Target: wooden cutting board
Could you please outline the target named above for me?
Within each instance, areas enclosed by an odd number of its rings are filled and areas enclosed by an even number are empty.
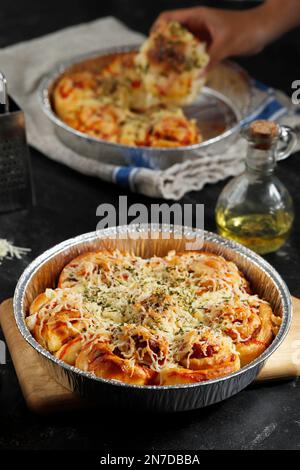
[[[25,401],[30,409],[35,412],[42,414],[54,412],[66,411],[93,406],[88,402],[66,389],[52,378],[44,367],[37,352],[27,344],[19,332],[16,325],[13,314],[12,299],[8,299],[0,305],[0,323],[15,369]],[[291,378],[300,375],[300,299],[292,298],[293,304],[293,318],[290,332],[282,344],[278,349],[271,357],[261,371],[257,379],[257,383],[270,380],[279,380]]]

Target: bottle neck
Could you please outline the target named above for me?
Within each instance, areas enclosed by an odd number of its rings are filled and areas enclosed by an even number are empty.
[[[276,166],[276,162],[275,151],[276,146],[275,144],[268,146],[260,146],[249,141],[246,160],[246,169],[252,172],[265,174],[269,174],[274,172]]]

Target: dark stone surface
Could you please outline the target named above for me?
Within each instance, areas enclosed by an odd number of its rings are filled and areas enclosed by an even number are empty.
[[[88,417],[80,413],[42,418],[34,415],[26,409],[11,362],[8,357],[8,363],[0,368],[0,449],[69,449],[74,448],[95,449],[107,451],[118,448],[145,449],[238,449],[242,448],[295,449],[300,447],[299,383],[295,381],[249,388],[229,400],[202,410],[172,415],[145,415],[146,425],[140,426],[142,416],[128,416],[126,412],[107,414],[100,412]],[[31,150],[33,173],[38,204],[32,209],[0,216],[0,236],[9,238],[19,245],[32,248],[32,252],[21,260],[5,261],[0,268],[1,300],[12,295],[17,279],[29,261],[54,244],[75,235],[94,230],[97,222],[95,212],[98,205],[103,202],[117,203],[119,194],[127,194],[119,188],[96,179],[85,177],[49,160],[36,151]],[[100,16],[115,15],[132,27],[145,32],[162,7],[162,2],[112,0],[105,2],[52,0],[48,1],[6,2],[1,6],[0,19],[0,47],[44,34],[72,24],[91,20]],[[291,94],[291,82],[299,77],[300,30],[291,33],[255,57],[239,60],[254,76]],[[287,282],[292,294],[300,296],[299,275],[300,252],[299,247],[300,163],[299,154],[279,164],[278,174],[291,191],[295,202],[296,216],[294,231],[288,243],[277,253],[267,257]],[[181,203],[196,202],[205,203],[205,229],[215,230],[213,211],[217,197],[225,182],[221,182],[185,196]],[[129,202],[143,202],[148,205],[155,201],[135,194],[128,194]],[[194,1],[169,1],[164,4],[168,9],[185,5],[198,4]]]

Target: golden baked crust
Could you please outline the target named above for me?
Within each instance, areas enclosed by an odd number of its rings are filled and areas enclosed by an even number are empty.
[[[127,383],[142,385],[152,384],[157,373],[148,367],[138,363],[134,364],[129,360],[122,357],[112,352],[108,344],[96,340],[85,345],[82,349],[76,360],[75,365],[79,368],[85,371],[94,373],[97,376],[104,378],[118,380]]]
[[[65,266],[60,275],[57,289],[48,289],[37,297],[32,304],[26,322],[35,339],[58,358],[83,370],[104,378],[142,385],[171,385],[203,381],[224,376],[236,371],[259,356],[270,344],[281,320],[274,316],[269,304],[251,293],[249,284],[235,264],[213,253],[192,251],[179,253],[171,252],[166,256],[146,259],[127,253],[104,250],[80,255]]]
[[[53,107],[58,116],[69,126],[81,132],[102,140],[131,146],[168,147],[186,146],[201,142],[202,137],[194,119],[188,119],[177,105],[190,102],[199,91],[199,72],[207,57],[203,50],[203,46],[186,30],[172,23],[178,34],[174,36],[172,47],[176,53],[180,40],[183,44],[183,55],[185,62],[184,69],[169,70],[170,64],[167,56],[163,53],[163,60],[158,67],[168,67],[168,80],[163,76],[159,81],[153,71],[153,66],[145,66],[143,56],[153,42],[153,35],[146,41],[138,54],[134,53],[115,54],[103,58],[103,62],[87,61],[82,67],[74,66],[69,69],[57,80],[52,93]],[[162,80],[164,84],[164,92],[157,93],[157,89],[148,86],[152,79],[162,89]],[[170,34],[171,26],[165,28],[166,35]],[[187,62],[191,66],[186,70]]]

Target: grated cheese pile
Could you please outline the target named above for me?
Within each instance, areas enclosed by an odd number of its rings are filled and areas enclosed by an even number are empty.
[[[15,257],[19,259],[20,259],[25,255],[31,250],[30,248],[26,248],[15,246],[12,243],[5,239],[0,239],[0,264],[1,266],[3,260],[6,259],[11,259]]]

